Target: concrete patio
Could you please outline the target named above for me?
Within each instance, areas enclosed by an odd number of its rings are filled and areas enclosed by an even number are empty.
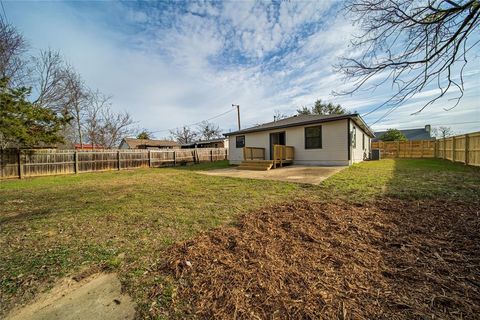
[[[273,180],[311,184],[318,184],[327,178],[345,168],[346,167],[331,167],[309,166],[294,165],[281,168],[274,169],[266,171],[242,170],[238,170],[234,167],[223,169],[219,169],[207,171],[199,171],[198,173],[209,175],[231,177],[255,179]]]

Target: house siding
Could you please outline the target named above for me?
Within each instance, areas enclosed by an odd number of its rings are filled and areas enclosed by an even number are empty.
[[[351,151],[351,163],[357,163],[362,161],[368,157],[370,153],[370,137],[358,126],[352,121],[350,121],[350,131],[353,131],[353,128],[356,128],[356,138],[355,143],[356,141],[355,147],[352,142]],[[365,144],[363,147],[363,138],[365,135]]]
[[[270,155],[270,133],[279,132],[286,132],[286,145],[295,147],[295,164],[310,165],[342,166],[349,164],[348,155],[348,143],[346,134],[348,119],[342,119],[342,120],[327,122],[311,125],[306,125],[274,130],[249,133],[245,133],[245,146],[265,148],[266,158],[269,159]],[[305,149],[305,127],[322,125],[322,149]],[[236,136],[234,135],[229,137],[230,150],[229,151],[229,159],[231,164],[239,164],[243,159],[243,149],[235,147]],[[357,132],[364,132],[360,130]]]

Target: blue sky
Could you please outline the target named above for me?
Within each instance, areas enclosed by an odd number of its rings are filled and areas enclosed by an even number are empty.
[[[147,2],[4,2],[7,18],[29,40],[31,53],[47,47],[59,50],[83,77],[88,85],[112,96],[115,110],[128,110],[141,126],[156,132],[157,137],[168,136],[168,129],[204,120],[232,109],[231,104],[241,104],[242,127],[273,120],[274,109],[291,116],[299,106],[312,104],[317,98],[338,103],[361,114],[372,110],[392,94],[392,87],[385,86],[373,92],[362,92],[353,96],[333,97],[331,92],[346,87],[339,74],[334,73],[332,66],[340,57],[351,53],[348,48],[349,40],[357,30],[341,15],[337,14],[339,2],[323,0],[313,1],[250,2],[246,1],[224,2]],[[442,109],[452,103],[445,99],[429,107],[418,115],[412,116],[436,91],[428,90],[405,104],[372,128],[379,130],[392,127],[403,128],[421,127],[426,124],[451,126],[458,133],[480,130],[480,50],[476,47],[465,79],[466,95],[458,107],[447,112]],[[214,120],[225,132],[236,128],[236,112],[231,112]],[[385,113],[387,109],[381,109],[364,117],[371,124]]]

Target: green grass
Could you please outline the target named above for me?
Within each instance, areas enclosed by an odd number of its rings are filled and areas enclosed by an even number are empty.
[[[349,201],[358,202],[368,201],[372,199],[385,196],[403,199],[417,199],[434,198],[453,199],[465,201],[477,201],[480,196],[480,168],[472,167],[454,163],[445,160],[431,159],[398,159],[392,160],[371,161],[353,165],[325,181],[322,186],[330,190],[333,197]]]
[[[228,167],[227,161],[177,168],[145,169],[4,181],[0,183],[0,316],[15,303],[27,301],[40,290],[48,288],[58,278],[100,265],[118,272],[125,287],[144,311],[149,309],[148,292],[152,285],[166,280],[150,277],[148,270],[162,255],[163,250],[172,244],[192,237],[200,232],[232,222],[238,214],[297,198],[308,197],[326,201],[335,200],[362,202],[385,196],[409,199],[436,198],[448,198],[479,202],[480,188],[480,170],[440,160],[383,160],[362,163],[346,169],[316,186],[273,181],[230,178],[203,175],[191,171]]]

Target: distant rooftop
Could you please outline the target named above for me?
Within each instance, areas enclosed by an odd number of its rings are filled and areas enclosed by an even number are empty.
[[[422,128],[410,129],[400,130],[398,131],[402,132],[409,141],[427,140],[431,140],[436,139],[431,136],[431,127],[430,125],[426,125],[426,126]],[[371,141],[379,141],[382,135],[386,133],[388,131],[377,131],[379,132],[375,132],[375,138]]]

